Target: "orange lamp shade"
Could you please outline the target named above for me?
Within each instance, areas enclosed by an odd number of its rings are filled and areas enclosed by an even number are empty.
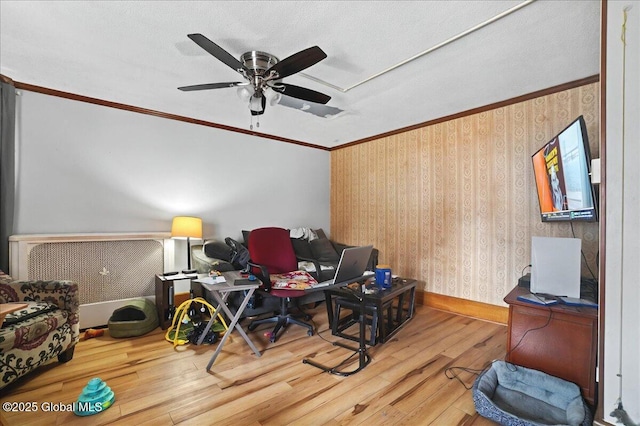
[[[195,238],[202,239],[202,218],[183,216],[173,217],[171,233],[171,238]]]

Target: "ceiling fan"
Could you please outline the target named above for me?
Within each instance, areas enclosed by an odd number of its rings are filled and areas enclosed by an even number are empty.
[[[178,89],[184,91],[193,91],[235,87],[239,87],[238,94],[245,100],[249,101],[249,106],[252,116],[262,115],[266,108],[267,99],[272,106],[278,103],[282,95],[314,103],[325,104],[332,98],[328,95],[306,88],[284,83],[280,80],[286,77],[299,72],[317,63],[328,56],[317,46],[311,47],[294,54],[280,61],[273,55],[259,51],[252,51],[242,54],[239,61],[204,35],[196,33],[187,36],[210,54],[243,76],[246,81],[203,84],[179,87]]]

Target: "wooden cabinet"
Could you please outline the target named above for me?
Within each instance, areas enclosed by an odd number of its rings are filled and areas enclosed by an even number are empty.
[[[503,300],[509,305],[509,315],[506,360],[514,364],[541,371],[577,384],[581,389],[583,396],[588,403],[594,406],[596,387],[597,322],[598,314],[597,308],[569,306],[562,304],[547,306],[517,300],[517,295],[530,293],[528,289],[516,286]]]

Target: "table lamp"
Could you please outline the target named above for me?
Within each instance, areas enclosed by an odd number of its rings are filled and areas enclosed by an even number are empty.
[[[171,238],[182,239],[187,239],[187,250],[188,268],[182,271],[184,274],[191,274],[197,271],[191,268],[191,258],[190,239],[193,238],[202,239],[202,219],[195,217],[179,216],[173,218],[171,233]]]

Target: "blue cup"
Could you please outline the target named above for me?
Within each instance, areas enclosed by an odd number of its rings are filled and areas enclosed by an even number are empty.
[[[381,288],[386,289],[391,288],[392,284],[391,269],[389,265],[377,265],[375,271],[375,275],[376,285]]]

